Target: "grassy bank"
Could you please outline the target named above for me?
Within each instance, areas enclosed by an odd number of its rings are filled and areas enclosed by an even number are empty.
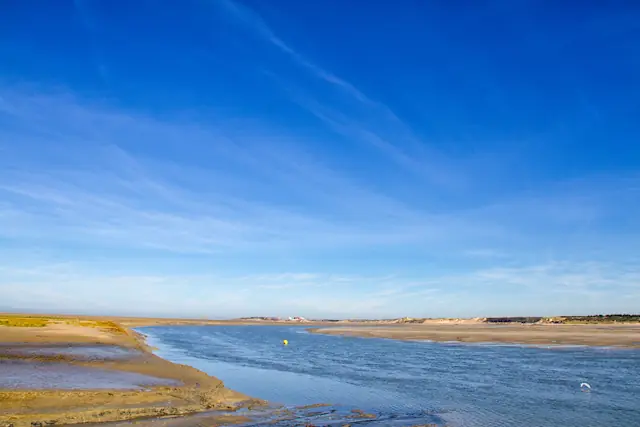
[[[0,326],[8,327],[41,328],[45,327],[51,324],[61,323],[84,327],[97,328],[107,333],[122,334],[127,334],[127,330],[117,323],[109,320],[91,320],[79,318],[55,317],[50,317],[22,315],[0,315]]]
[[[49,324],[49,320],[43,318],[21,317],[0,317],[0,326],[9,327],[44,327]]]

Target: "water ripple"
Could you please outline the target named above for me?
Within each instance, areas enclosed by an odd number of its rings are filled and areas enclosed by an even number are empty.
[[[640,351],[609,348],[567,347],[560,349],[527,346],[442,344],[426,342],[402,342],[379,339],[365,339],[308,334],[300,327],[240,326],[206,326],[202,327],[163,327],[143,328],[153,345],[160,348],[159,354],[173,361],[190,364],[222,379],[229,387],[250,395],[291,406],[325,402],[344,408],[357,408],[376,415],[375,419],[354,420],[353,425],[405,426],[432,423],[451,426],[515,426],[541,427],[552,426],[581,427],[611,425],[640,425]],[[345,416],[333,406],[333,411],[317,413],[313,425],[332,425],[332,417]],[[579,386],[584,380],[593,386],[593,393],[581,393]],[[281,344],[283,339],[290,340],[288,347]]]

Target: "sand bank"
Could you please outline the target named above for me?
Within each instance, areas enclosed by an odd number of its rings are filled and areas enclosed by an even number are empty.
[[[265,403],[225,388],[221,381],[191,367],[171,363],[152,354],[140,335],[114,321],[94,318],[57,317],[45,320],[46,326],[0,326],[0,360],[5,366],[28,363],[34,363],[41,368],[54,370],[63,365],[68,368],[81,367],[90,373],[92,369],[100,371],[103,376],[109,371],[151,377],[172,385],[155,385],[130,389],[84,389],[80,390],[44,389],[22,389],[10,388],[0,389],[0,426],[20,427],[25,426],[117,421],[143,417],[158,417],[191,414],[206,411],[234,411],[243,407],[260,405]],[[112,357],[108,351],[100,352],[100,346],[116,346],[132,353]],[[31,317],[26,320],[13,318],[9,324],[38,324]],[[88,351],[89,357],[83,356],[83,351],[88,345],[92,350]]]
[[[580,325],[565,325],[535,324],[531,325],[517,324],[501,325],[465,323],[440,323],[433,324],[369,326],[350,326],[331,328],[310,328],[309,332],[334,335],[405,340],[428,340],[442,342],[456,341],[477,343],[482,342],[547,345],[622,346],[640,348],[640,325],[636,324]]]

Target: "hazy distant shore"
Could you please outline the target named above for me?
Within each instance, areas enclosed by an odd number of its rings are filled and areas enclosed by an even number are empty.
[[[371,338],[384,338],[402,340],[427,340],[441,342],[460,342],[479,343],[484,342],[544,345],[576,345],[599,346],[615,346],[640,348],[640,324],[573,324],[569,325],[555,324],[498,324],[476,323],[441,323],[377,325],[355,326],[351,325],[328,328],[308,328],[313,333]]]

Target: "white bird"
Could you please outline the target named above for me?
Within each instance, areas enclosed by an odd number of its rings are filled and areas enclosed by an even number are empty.
[[[589,391],[591,390],[591,386],[587,383],[584,383],[584,382],[580,384],[580,388],[584,391]]]

